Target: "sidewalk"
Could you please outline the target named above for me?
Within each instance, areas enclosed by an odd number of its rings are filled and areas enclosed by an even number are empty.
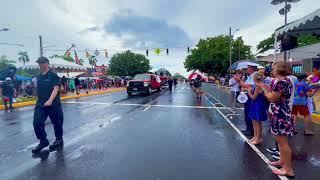
[[[289,142],[292,149],[294,153],[293,162],[296,178],[297,179],[319,179],[320,175],[319,173],[320,165],[320,125],[314,124],[313,125],[315,136],[303,136],[303,121],[297,121],[296,129],[299,133],[295,136],[290,138]],[[275,141],[273,136],[270,131],[269,126],[267,121],[262,123],[263,135],[263,144],[256,146],[269,160],[274,161],[273,157],[265,149],[275,146]],[[203,89],[222,103],[227,106],[228,106],[229,93],[223,88],[210,84],[203,84]],[[228,119],[239,129],[245,129],[243,110],[237,110],[238,116],[230,116]],[[230,111],[226,110],[221,110],[225,115],[230,114]]]
[[[108,93],[116,92],[120,92],[125,90],[125,88],[107,88],[109,89],[101,90],[94,90],[90,91],[87,95],[85,92],[82,92],[78,95],[74,94],[76,93],[65,95],[61,95],[61,99],[62,101],[65,100],[78,98],[83,97],[91,96]],[[36,104],[36,100],[33,99],[35,98],[31,98],[30,101],[23,102],[19,102],[13,103],[13,106],[14,108],[28,106],[34,105]],[[0,105],[0,110],[3,110],[4,108],[4,106],[2,105]]]

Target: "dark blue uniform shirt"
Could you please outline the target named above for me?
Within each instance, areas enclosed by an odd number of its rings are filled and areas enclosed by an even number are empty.
[[[55,86],[59,86],[60,82],[60,78],[54,72],[50,71],[49,70],[47,74],[39,74],[37,78],[37,90],[38,98],[36,106],[39,106],[44,107],[45,102],[49,99]],[[61,104],[60,97],[60,93],[58,93],[58,94],[54,99],[52,103],[52,106],[59,105]]]

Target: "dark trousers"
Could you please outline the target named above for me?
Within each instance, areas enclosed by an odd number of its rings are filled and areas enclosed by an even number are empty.
[[[169,83],[169,89],[171,93],[172,91],[173,87],[172,89],[172,84],[170,85]]]
[[[244,112],[245,118],[246,130],[249,132],[253,133],[253,127],[252,120],[249,116],[251,107],[251,102],[253,101],[249,98],[247,102],[244,105]]]
[[[37,138],[40,140],[45,140],[47,135],[45,131],[45,120],[46,122],[48,115],[54,127],[55,137],[58,139],[62,139],[63,133],[63,114],[62,110],[61,105],[54,105],[50,107],[43,107],[37,106],[35,107],[33,124],[35,133]]]

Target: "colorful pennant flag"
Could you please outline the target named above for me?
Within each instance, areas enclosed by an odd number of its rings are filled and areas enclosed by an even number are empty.
[[[86,58],[89,58],[90,56],[89,52],[86,50]]]
[[[76,64],[80,64],[80,62],[77,54],[75,50],[74,51],[75,55],[75,59],[74,57]]]
[[[70,52],[68,51],[66,51],[65,56],[69,58],[70,56]]]
[[[158,48],[154,50],[154,53],[158,55],[161,53],[161,49],[159,48]]]

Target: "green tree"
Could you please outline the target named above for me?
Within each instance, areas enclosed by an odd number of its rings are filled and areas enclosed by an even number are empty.
[[[90,65],[92,66],[93,69],[95,65],[96,67],[97,60],[95,56],[90,56],[88,60]]]
[[[19,62],[23,63],[24,66],[26,63],[30,61],[28,54],[26,51],[21,51],[17,54],[19,55],[18,61],[19,59]]]
[[[184,63],[185,68],[189,71],[199,70],[210,75],[217,74],[223,74],[227,73],[227,70],[229,66],[229,49],[230,37],[225,35],[222,35],[214,37],[205,39],[201,39],[196,46],[187,57]],[[243,44],[245,43],[240,36],[237,40],[232,40],[232,57],[233,61],[240,59],[249,59],[252,58],[251,47]],[[239,48],[240,50],[240,58],[239,57]]]
[[[150,61],[145,56],[140,54],[136,54],[128,50],[128,51],[121,53],[114,54],[110,61],[109,66],[109,68],[110,74],[118,76],[129,76],[133,77],[137,74],[146,73],[151,70]]]
[[[1,55],[0,58],[0,69],[4,68],[8,65],[16,63],[16,61],[10,60],[8,59],[6,55]]]
[[[160,69],[156,71],[156,74],[161,75],[171,75],[171,74],[168,70],[164,68],[160,68]]]
[[[316,36],[310,35],[301,35],[297,37],[298,43],[298,47],[301,47],[314,44],[316,43],[320,43],[320,38]],[[274,49],[274,34],[272,34],[271,37],[269,37],[266,39],[260,42],[259,43],[257,46],[258,53],[263,53],[269,50]]]
[[[187,78],[178,73],[175,73],[173,76],[173,78],[179,79],[183,79],[183,80],[187,79]]]
[[[266,39],[260,42],[259,43],[257,46],[258,53],[263,53],[269,50],[274,48],[274,36],[276,35],[272,34],[271,37],[269,37]]]

